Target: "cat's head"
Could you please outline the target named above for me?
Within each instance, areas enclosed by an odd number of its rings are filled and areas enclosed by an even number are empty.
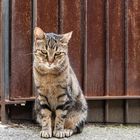
[[[54,73],[60,71],[66,67],[68,62],[68,44],[72,34],[72,32],[71,32],[64,34],[46,33],[41,29],[39,27],[35,27],[34,32],[34,67],[36,67],[40,72],[45,73],[53,72]]]

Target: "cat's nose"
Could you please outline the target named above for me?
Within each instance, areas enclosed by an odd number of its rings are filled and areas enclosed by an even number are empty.
[[[52,63],[52,62],[48,62],[49,64],[50,67]]]
[[[51,65],[53,63],[54,59],[53,58],[49,58],[48,61],[49,65]]]
[[[50,65],[54,62],[52,61],[48,61],[49,66],[52,66]]]

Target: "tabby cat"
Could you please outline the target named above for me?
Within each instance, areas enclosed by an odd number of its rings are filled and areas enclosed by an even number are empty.
[[[68,51],[68,43],[71,37],[72,32],[66,33],[67,34],[44,33],[43,30],[38,27],[34,28],[34,55],[33,70],[35,85],[37,93],[37,97],[35,103],[35,108],[36,112],[37,120],[40,124],[42,128],[40,135],[41,137],[48,138],[53,136],[59,138],[68,137],[75,133],[81,133],[87,117],[87,104],[74,72],[71,67],[69,62]]]

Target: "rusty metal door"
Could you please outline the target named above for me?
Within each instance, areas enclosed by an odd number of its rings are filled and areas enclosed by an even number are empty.
[[[32,56],[27,54],[32,53],[33,41],[33,28],[37,26],[41,27],[44,31],[49,32],[63,33],[73,31],[73,36],[69,45],[69,54],[71,63],[77,76],[88,102],[89,108],[88,122],[98,122],[107,123],[111,122],[126,123],[140,123],[140,44],[139,42],[140,38],[140,14],[139,10],[140,6],[140,1],[126,0],[26,0],[22,1],[16,0],[0,0],[0,42],[1,46],[0,51],[0,79],[1,110],[3,123],[7,117],[14,119],[23,119],[31,117],[32,103],[35,97],[35,93],[33,92],[32,69]],[[25,102],[25,107],[20,105]]]

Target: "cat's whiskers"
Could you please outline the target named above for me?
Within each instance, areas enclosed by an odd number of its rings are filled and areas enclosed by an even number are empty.
[[[21,56],[26,56],[35,54],[37,53],[28,53],[24,54],[18,54]]]
[[[23,72],[23,76],[27,76],[27,75],[33,68],[33,66],[31,66],[24,74]]]

